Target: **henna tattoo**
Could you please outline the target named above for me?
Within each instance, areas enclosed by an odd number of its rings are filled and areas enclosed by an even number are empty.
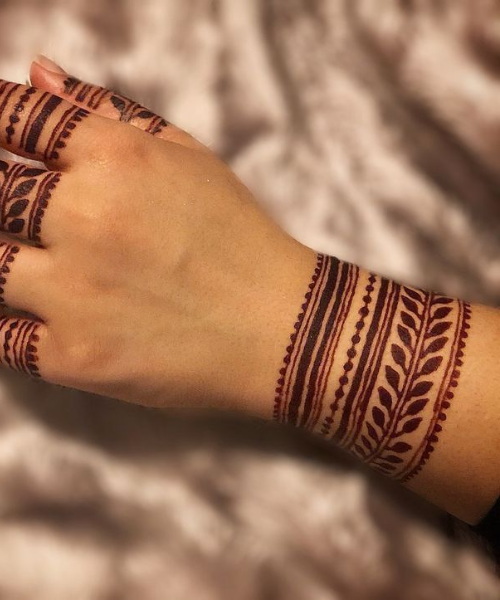
[[[13,234],[20,235],[37,243],[41,243],[41,227],[44,214],[53,191],[60,179],[61,173],[47,171],[17,163],[10,164],[0,160],[0,229]]]
[[[85,83],[73,77],[69,77],[64,81],[65,91],[66,95],[70,96],[77,102],[92,110],[98,110],[101,105],[105,102],[109,102],[117,112],[119,116],[119,120],[123,122],[129,122],[135,119],[143,121],[144,125],[143,129],[148,133],[155,135],[159,134],[163,129],[169,125],[167,121],[146,108],[124,96],[115,93],[105,88]]]
[[[25,319],[14,319],[11,317],[4,316],[0,318],[0,340],[3,340],[2,349],[0,353],[0,363],[12,369],[26,374],[36,379],[41,377],[38,365],[37,342],[39,342],[39,336],[37,333],[40,324],[36,322]]]
[[[34,378],[41,378],[40,372],[37,364],[39,360],[36,345],[39,340],[38,329],[41,323],[21,318],[14,318],[4,315],[0,319],[0,339],[2,343],[0,354],[0,364],[29,375]],[[5,308],[4,289],[8,275],[11,271],[11,267],[21,247],[1,242],[0,247],[0,306]]]
[[[19,252],[20,248],[16,246],[5,243],[0,243],[0,306],[5,307],[4,292],[4,287],[8,273],[10,273],[10,265],[14,262],[16,254]]]
[[[63,112],[64,100],[47,92],[42,93],[32,87],[26,88],[18,84],[3,81],[0,85],[0,114],[1,116],[10,105],[15,93],[19,88],[23,91],[17,102],[12,108],[5,131],[7,144],[21,150],[30,155],[38,155],[45,160],[58,160],[60,150],[66,147],[66,142],[77,123],[90,114],[90,112],[72,105]],[[41,148],[41,140],[47,138],[44,134],[47,127],[52,127],[48,142]],[[17,132],[18,127],[22,130]]]
[[[30,97],[36,92],[36,88],[31,87],[26,89],[21,96],[18,103],[14,107],[13,112],[9,118],[9,124],[6,129],[7,137],[7,143],[12,145],[12,139],[15,133],[15,127],[20,120],[19,114],[23,112],[25,108],[25,104],[30,101]]]
[[[316,268],[287,350],[276,390],[274,418],[312,430],[317,429],[343,447],[351,450],[367,463],[400,481],[407,481],[421,471],[433,451],[458,385],[471,318],[471,309],[468,304],[445,296],[403,286],[319,253]]]
[[[63,115],[53,130],[44,153],[44,158],[47,160],[57,160],[60,156],[60,151],[66,147],[66,140],[70,137],[71,133],[82,120],[90,114],[89,111],[76,107],[70,107]]]

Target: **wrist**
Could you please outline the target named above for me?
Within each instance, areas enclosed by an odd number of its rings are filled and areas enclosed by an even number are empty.
[[[234,342],[226,351],[229,355],[228,362],[231,366],[219,381],[222,385],[223,395],[228,399],[224,404],[229,408],[257,417],[269,420],[273,418],[277,384],[286,349],[290,344],[290,338],[318,261],[318,254],[284,233],[268,254],[259,261],[258,277],[245,290],[245,301],[240,310],[241,321]]]

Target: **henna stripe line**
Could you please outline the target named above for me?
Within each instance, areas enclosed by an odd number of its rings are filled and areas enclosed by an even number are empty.
[[[325,364],[319,375],[319,392],[314,412],[310,420],[306,425],[308,429],[314,430],[321,415],[323,407],[323,402],[331,371],[337,352],[341,334],[350,311],[355,294],[357,284],[359,280],[359,269],[353,265],[350,265],[350,279],[346,293],[343,297],[343,301],[339,317],[336,322],[327,351]]]
[[[320,300],[318,309],[314,315],[310,331],[300,358],[297,370],[297,375],[294,384],[288,414],[288,421],[294,425],[297,425],[299,409],[306,379],[307,371],[312,355],[313,349],[328,307],[329,299],[324,293]],[[339,272],[339,261],[335,260],[330,260],[330,267],[326,283],[326,288],[333,291],[336,287],[336,283]]]
[[[327,297],[324,304],[325,310],[322,321],[318,320],[316,324],[318,328],[316,337],[310,341],[309,345],[310,351],[309,357],[309,362],[312,367],[310,373],[304,372],[308,382],[306,395],[305,395],[300,425],[302,428],[310,415],[316,391],[318,377],[318,373],[325,359],[325,350],[334,325],[337,319],[343,294],[335,294],[335,300],[332,307],[330,303],[331,296]],[[334,283],[340,290],[345,290],[350,269],[348,264],[344,263],[340,268],[340,278],[337,284],[337,276]],[[323,325],[326,322],[322,335],[320,335]],[[328,316],[328,309],[330,313]]]
[[[288,349],[290,353],[288,357],[289,361],[287,365],[288,381],[286,389],[285,403],[283,407],[283,420],[286,421],[289,405],[291,398],[291,387],[293,384],[293,375],[296,371],[296,367],[300,357],[300,350],[303,346],[307,333],[321,297],[321,293],[329,268],[329,261],[327,257],[318,258],[318,263],[313,280],[309,287],[309,291],[306,293],[304,302],[301,307],[302,311],[298,318],[298,322],[295,326],[295,331],[291,337],[291,344]],[[287,362],[287,356],[283,361]]]
[[[0,114],[2,117],[8,102],[11,97],[20,86],[20,84],[14,84],[13,86],[2,99],[2,101],[0,105]],[[3,86],[1,91],[0,93],[3,94],[5,90],[8,86],[13,84],[8,83]]]
[[[23,321],[20,325],[12,345],[12,351],[13,355],[14,365],[18,371],[23,371],[23,346],[27,331],[29,329],[29,325],[32,325],[27,321]],[[18,348],[19,344],[21,344],[21,349]]]
[[[53,113],[62,102],[62,99],[56,96],[51,96],[44,106],[42,110],[34,121],[30,131],[27,137],[25,151],[35,155],[36,147],[44,127],[46,125],[47,121]]]
[[[0,190],[0,197],[2,202],[1,211],[1,223],[4,224],[6,219],[7,209],[7,202],[3,200],[10,198],[12,191],[12,187],[14,183],[20,172],[24,170],[24,165],[18,164],[9,172],[5,173],[5,179]]]
[[[318,279],[323,278],[324,274],[323,268],[326,262],[326,257],[321,254],[317,254],[317,264],[312,277],[312,281],[309,285],[306,295],[296,322],[294,326],[294,331],[290,336],[290,344],[287,348],[287,352],[284,358],[284,365],[279,372],[278,386],[276,389],[275,403],[273,412],[274,418],[282,422],[285,420],[286,412],[287,408],[286,404],[287,400],[290,396],[290,387],[292,380],[290,376],[285,393],[284,391],[286,378],[290,369],[292,357],[293,359],[292,370],[293,372],[298,355],[298,353],[293,357],[293,352],[296,345],[296,340],[299,335],[301,326],[304,320],[314,292],[314,297],[313,304],[315,305],[317,298],[317,285]],[[305,332],[303,329],[300,342],[301,345]],[[312,312],[308,315],[308,319],[312,317]]]
[[[50,139],[44,154],[44,157],[48,160],[57,160],[59,157],[59,150],[66,148],[66,143],[62,140],[68,138],[72,130],[76,127],[76,123],[80,122],[90,114],[87,110],[76,107],[72,107],[72,109],[66,113],[68,116],[65,123],[63,119],[60,123],[64,123],[62,129],[57,137],[53,134]]]
[[[21,135],[20,147],[24,149],[26,142],[26,138],[30,130],[37,111],[40,105],[44,102],[46,98],[50,96],[50,95],[47,91],[40,96],[31,110],[25,123],[23,131]]]
[[[65,124],[70,118],[73,113],[78,109],[72,106],[66,110],[57,124],[52,131],[44,154],[45,159],[49,157],[53,150],[54,142],[57,138],[60,133],[63,129]]]
[[[34,241],[41,242],[40,235],[42,219],[53,189],[60,180],[61,174],[59,173],[49,172],[40,184],[37,193],[35,200],[32,204],[28,219],[27,237]]]

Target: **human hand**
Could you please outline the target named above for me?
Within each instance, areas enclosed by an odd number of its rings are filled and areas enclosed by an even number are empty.
[[[34,319],[6,315],[0,323],[1,363],[57,384],[149,405],[186,405],[240,408],[258,414],[270,414],[276,378],[293,321],[316,262],[316,254],[289,237],[259,207],[248,190],[221,160],[193,137],[137,105],[94,86],[85,86],[64,74],[51,73],[35,63],[30,75],[37,89],[2,81],[0,88],[0,145],[16,154],[46,163],[49,172],[6,161],[0,163],[1,230],[17,239],[16,245],[3,236],[3,300],[12,308],[28,312]],[[36,242],[36,247],[22,243],[28,240]]]

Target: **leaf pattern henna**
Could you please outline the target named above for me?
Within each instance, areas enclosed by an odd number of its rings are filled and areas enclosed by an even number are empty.
[[[47,171],[18,163],[11,164],[0,160],[0,229],[23,237],[41,244],[41,229],[43,217],[53,191],[60,179],[61,173]]]
[[[274,418],[319,431],[382,472],[402,481],[408,480],[420,471],[433,451],[459,380],[471,315],[470,305],[441,295],[403,286],[372,274],[364,274],[356,267],[319,253],[317,266],[288,347],[276,390]]]
[[[88,109],[97,111],[105,102],[109,102],[117,112],[120,121],[125,122],[130,122],[137,119],[143,121],[144,125],[140,128],[153,135],[158,135],[169,124],[166,120],[150,111],[139,104],[121,95],[115,93],[105,88],[85,83],[73,77],[68,77],[64,83],[66,95],[70,96],[77,102],[85,105]]]

